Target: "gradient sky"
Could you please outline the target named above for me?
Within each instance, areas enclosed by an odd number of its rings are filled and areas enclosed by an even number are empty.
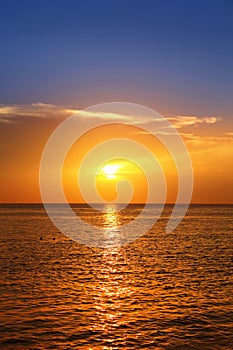
[[[232,173],[229,166],[232,162],[233,110],[233,0],[203,0],[189,1],[185,0],[107,1],[58,1],[2,0],[0,10],[0,41],[1,45],[0,64],[0,117],[2,180],[3,188],[1,201],[24,201],[38,201],[38,194],[30,195],[30,191],[24,188],[24,184],[32,182],[32,188],[37,186],[37,173],[40,156],[47,138],[59,121],[51,116],[51,108],[68,116],[67,109],[77,109],[98,103],[114,101],[135,102],[152,108],[174,120],[175,124],[184,121],[182,129],[193,157],[199,191],[195,195],[194,202],[232,202]],[[46,119],[37,118],[37,109],[50,116]],[[26,119],[22,116],[29,110],[31,117],[35,109],[35,118]],[[197,122],[185,121],[186,116],[196,118]],[[207,163],[206,168],[203,166],[199,172],[198,165]],[[219,182],[222,177],[225,182],[225,187]],[[208,121],[211,117],[216,118],[213,123]],[[16,171],[18,175],[18,184],[15,180]],[[12,119],[17,119],[17,123],[11,123]],[[8,111],[14,104],[14,110]]]
[[[162,0],[131,1],[117,0],[83,1],[7,0],[1,1],[0,26],[1,53],[0,58],[0,89],[1,103],[18,103],[22,104],[40,101],[57,104],[69,104],[81,107],[110,100],[120,100],[144,103],[163,112],[190,114],[223,114],[230,118],[233,106],[233,47],[232,43],[233,33],[233,2],[229,0],[197,0],[193,1],[181,0],[174,1]]]

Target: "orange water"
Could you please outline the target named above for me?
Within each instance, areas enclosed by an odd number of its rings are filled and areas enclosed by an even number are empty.
[[[187,215],[178,228],[172,234],[165,234],[164,229],[171,210],[170,206],[166,207],[162,217],[150,232],[131,244],[117,248],[105,249],[89,248],[72,241],[57,231],[46,215],[42,207],[37,205],[19,206],[1,205],[0,210],[1,217],[0,228],[1,273],[0,278],[0,349],[7,349],[185,349],[233,349],[233,299],[232,288],[233,254],[233,233],[232,206],[191,206]],[[74,211],[83,215],[90,215],[87,208],[76,206]],[[141,207],[132,205],[125,214],[131,217]],[[111,226],[114,221],[112,217],[106,219],[104,224]]]

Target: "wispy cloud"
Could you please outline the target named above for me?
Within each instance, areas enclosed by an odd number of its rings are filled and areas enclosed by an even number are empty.
[[[41,103],[42,102],[29,105],[0,105],[0,123],[4,123],[11,124],[17,123],[24,119],[29,118],[42,118],[65,119],[70,116],[76,113],[78,118],[97,118],[105,120],[118,121],[132,122],[136,124],[143,124],[147,122],[151,121],[151,118],[145,117],[137,117],[130,115],[126,115],[117,113],[103,112],[83,110],[74,109],[63,106]]]
[[[176,116],[168,117],[168,120],[178,129],[184,127],[192,126],[196,126],[202,124],[214,124],[221,120],[221,117],[211,116],[206,116],[202,117],[196,116],[186,116],[178,115],[180,116]]]
[[[0,105],[0,123],[14,124],[19,122],[24,119],[29,118],[48,118],[59,119],[63,120],[75,113],[77,114],[77,118],[83,118],[87,119],[96,118],[101,119],[105,121],[118,122],[122,122],[131,123],[135,125],[142,125],[150,123],[161,122],[164,118],[154,118],[150,116],[124,114],[108,112],[100,112],[96,110],[84,110],[74,109],[63,106],[41,103],[42,102],[29,105]]]
[[[25,118],[53,118],[60,119],[65,118],[76,111],[68,108],[50,104],[40,103],[36,103],[29,105],[0,105],[0,123],[14,124]]]
[[[166,134],[166,129],[169,128],[169,124],[163,124],[164,119],[158,115],[154,117],[151,115],[134,115],[117,113],[80,110],[64,106],[42,103],[40,102],[29,105],[0,105],[0,123],[11,124],[17,123],[27,118],[39,118],[58,119],[63,120],[72,114],[77,113],[77,117],[82,118],[99,118],[105,120],[110,120],[113,122],[122,122],[131,123],[135,125],[145,125],[156,126],[155,130],[162,132],[163,127]],[[165,118],[177,129],[181,129],[187,127],[196,127],[202,124],[207,124],[211,125],[216,123],[222,118],[214,116],[207,116],[199,117],[201,116],[173,115]]]
[[[135,122],[135,121],[141,124],[144,121],[140,118],[136,119],[135,116],[129,115],[120,114],[116,113],[104,112],[93,111],[83,110],[77,110],[77,117],[80,118],[96,118],[101,119],[107,121],[107,120],[117,122],[123,121],[131,123],[130,122],[136,123]]]

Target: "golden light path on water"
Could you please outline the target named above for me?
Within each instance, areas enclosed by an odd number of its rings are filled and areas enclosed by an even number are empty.
[[[119,247],[114,247],[112,248],[103,250],[101,259],[103,268],[97,274],[97,285],[93,286],[93,295],[97,316],[97,320],[92,329],[93,331],[101,329],[102,332],[108,334],[115,328],[124,327],[125,322],[122,313],[122,301],[126,298],[130,298],[133,293],[132,289],[129,285],[129,283],[122,283],[122,274],[119,270],[119,266],[122,266],[122,256]],[[106,205],[103,225],[105,228],[105,234],[110,239],[118,234],[118,226],[120,225],[119,216],[115,205]],[[109,346],[111,346],[111,339],[109,339]],[[122,335],[122,340],[124,343],[124,335]],[[112,347],[105,347],[105,349],[109,349]]]

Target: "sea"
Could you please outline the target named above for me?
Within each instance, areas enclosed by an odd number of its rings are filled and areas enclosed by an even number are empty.
[[[173,232],[167,233],[165,228],[172,211],[172,205],[166,205],[159,219],[149,231],[130,243],[105,248],[91,247],[72,240],[59,231],[49,219],[42,205],[36,204],[1,204],[0,209],[0,256],[1,260],[0,277],[0,349],[32,349],[36,350],[51,349],[120,349],[229,350],[233,348],[233,205],[191,205],[181,223]],[[72,205],[74,212],[85,220],[90,220],[99,225],[109,225],[109,231],[114,220],[114,207],[110,211],[110,219],[104,222],[87,205]],[[129,206],[118,215],[124,216],[123,220],[133,220],[142,208],[137,204]]]

